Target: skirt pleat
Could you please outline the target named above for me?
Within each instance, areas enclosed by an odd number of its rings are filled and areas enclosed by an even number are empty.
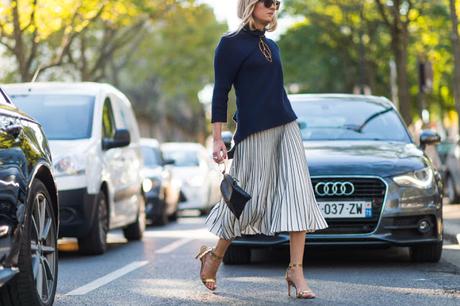
[[[246,205],[239,220],[234,216],[222,199],[215,205],[206,219],[206,223],[210,231],[221,238],[229,240],[245,235],[263,234],[271,236],[281,232],[302,231],[312,232],[329,227],[328,226],[316,201],[299,128],[295,120],[290,123],[252,134],[239,143],[236,148],[229,173],[238,179],[241,187],[253,196]]]

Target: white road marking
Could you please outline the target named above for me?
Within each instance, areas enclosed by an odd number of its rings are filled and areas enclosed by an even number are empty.
[[[188,238],[184,238],[175,241],[161,248],[154,253],[161,254],[169,253],[186,244],[192,241],[194,239]]]
[[[83,295],[88,293],[115,280],[119,278],[128,273],[148,264],[148,261],[135,261],[121,268],[110,273],[91,282],[83,286],[69,292],[65,295]]]

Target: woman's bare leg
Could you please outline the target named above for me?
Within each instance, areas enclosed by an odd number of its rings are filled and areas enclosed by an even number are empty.
[[[298,232],[290,232],[290,264],[302,264],[303,260],[305,244],[305,237],[306,233],[307,232],[303,231]],[[294,267],[287,272],[290,278],[295,284],[297,288],[297,292],[305,290],[309,290],[306,280],[305,280],[302,267]]]
[[[217,271],[220,265],[221,261],[217,259],[210,254],[207,254],[205,257],[204,264],[200,275],[203,280],[208,278],[215,279],[216,277]],[[227,249],[231,243],[231,240],[219,239],[214,249],[214,254],[220,257],[224,256]],[[216,284],[211,282],[205,284],[208,289],[213,290],[216,288]]]

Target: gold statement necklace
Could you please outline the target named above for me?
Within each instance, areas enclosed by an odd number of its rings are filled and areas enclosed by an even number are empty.
[[[264,36],[262,35],[263,36],[259,36],[259,48],[262,53],[267,60],[268,61],[271,63],[272,61],[272,54],[270,49],[266,42],[264,40]]]

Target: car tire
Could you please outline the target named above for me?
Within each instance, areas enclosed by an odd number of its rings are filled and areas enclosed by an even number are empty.
[[[178,210],[176,209],[173,214],[170,215],[168,219],[173,222],[177,221],[178,217]]]
[[[227,265],[234,265],[249,264],[251,259],[251,251],[250,249],[245,247],[234,246],[230,245],[232,246],[229,246],[225,254],[223,259],[223,263]]]
[[[27,213],[24,223],[24,230],[19,252],[18,262],[19,274],[8,283],[0,289],[0,305],[15,305],[48,306],[53,304],[56,292],[58,269],[57,231],[54,212],[51,203],[51,198],[45,185],[39,180],[34,180],[29,194]],[[40,277],[41,283],[37,282]],[[37,292],[41,289],[42,294]]]
[[[96,198],[97,207],[95,216],[88,235],[84,237],[78,238],[79,252],[86,255],[99,255],[105,253],[107,246],[107,235],[109,228],[109,223],[108,208],[107,197],[104,191],[101,190]]]
[[[200,216],[203,217],[208,215],[210,211],[209,209],[200,209]]]
[[[162,226],[167,224],[169,220],[167,215],[166,208],[166,204],[163,200],[161,204],[161,209],[160,214],[156,215],[153,215],[151,219],[153,225]]]
[[[453,179],[451,175],[447,174],[445,181],[444,194],[447,200],[447,204],[449,204],[458,203],[460,199],[456,191],[455,185],[455,181]]]
[[[435,242],[437,243],[419,245],[410,247],[409,252],[410,250],[410,256],[412,261],[421,263],[424,262],[439,262],[440,259],[442,254],[442,248],[443,244],[442,241],[440,242]]]
[[[141,196],[136,220],[134,223],[130,224],[124,228],[123,227],[123,231],[125,238],[129,241],[135,241],[140,240],[143,238],[143,234],[145,229],[145,222],[146,218],[145,213],[145,200],[143,196]]]

